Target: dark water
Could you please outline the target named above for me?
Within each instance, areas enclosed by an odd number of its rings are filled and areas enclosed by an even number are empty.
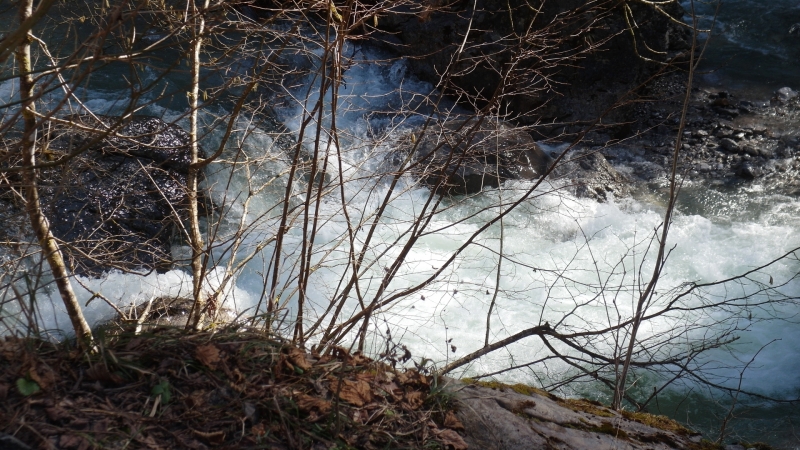
[[[687,20],[691,19],[692,4],[702,28],[714,27],[707,41],[707,49],[699,83],[723,88],[749,96],[767,97],[781,87],[787,86],[800,90],[800,30],[790,33],[793,25],[800,23],[800,0],[722,0],[719,5],[714,1],[696,1],[682,1],[687,13]],[[715,12],[719,12],[714,23]]]

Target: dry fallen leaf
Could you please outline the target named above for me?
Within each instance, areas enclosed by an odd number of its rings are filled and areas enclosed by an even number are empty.
[[[465,430],[465,428],[461,421],[458,419],[452,411],[448,411],[445,416],[444,423],[444,427],[454,430],[461,431]]]
[[[251,427],[251,431],[255,436],[259,436],[260,437],[265,435],[266,434],[266,430],[262,422],[257,424]]]
[[[20,348],[19,341],[13,337],[7,336],[5,340],[0,340],[0,353],[3,357],[9,361],[13,361],[17,358],[17,354]]]
[[[459,434],[452,430],[447,429],[437,431],[433,430],[437,438],[446,448],[454,450],[468,450],[468,445]]]
[[[393,399],[395,401],[399,401],[403,398],[403,393],[397,384],[393,382],[388,382],[390,383],[385,383],[380,385],[380,389]]]
[[[186,405],[191,408],[200,408],[205,406],[206,402],[207,392],[205,391],[193,391],[186,399]]]
[[[355,406],[360,407],[372,401],[372,394],[370,386],[367,382],[360,380],[359,381],[343,380],[341,388],[339,392],[339,398]]]
[[[89,379],[101,383],[106,383],[121,384],[124,380],[120,375],[113,373],[109,372],[108,368],[103,364],[96,364],[88,369],[86,373]],[[97,385],[102,387],[100,384]]]
[[[44,390],[49,389],[56,381],[56,374],[48,367],[42,364],[33,363],[28,373],[29,378],[34,381]]]
[[[424,394],[419,391],[406,392],[405,399],[408,404],[412,409],[416,409],[420,407],[424,402]]]
[[[45,408],[45,412],[47,416],[50,420],[55,422],[69,418],[71,415],[68,411],[63,408],[59,406],[55,406],[53,407]]]
[[[300,394],[295,400],[300,410],[307,412],[314,410],[316,410],[324,414],[329,412],[331,408],[331,404],[329,401],[315,397],[304,394]]]
[[[215,345],[211,344],[206,344],[197,347],[195,356],[197,360],[201,362],[204,365],[212,370],[216,370],[217,366],[220,361],[220,354],[219,350]]]
[[[60,436],[59,441],[59,447],[67,449],[74,448],[78,447],[82,442],[83,438],[73,435],[66,434]]]
[[[149,435],[145,436],[139,436],[135,438],[135,442],[136,441],[145,445],[149,448],[156,450],[156,449],[160,450],[161,448],[158,444],[153,436]]]
[[[353,365],[366,365],[370,363],[371,359],[365,356],[359,352],[356,352],[352,357],[352,359],[350,363]]]
[[[288,349],[287,353],[289,361],[295,366],[305,371],[311,369],[311,364],[307,361],[305,352],[297,348],[292,347]]]

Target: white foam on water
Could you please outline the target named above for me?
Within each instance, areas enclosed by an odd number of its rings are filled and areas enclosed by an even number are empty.
[[[547,321],[558,329],[571,330],[611,325],[633,313],[639,267],[646,277],[652,270],[653,249],[642,266],[646,246],[663,219],[662,206],[629,199],[602,203],[574,197],[545,182],[503,220],[504,254],[499,286],[496,281],[500,228],[497,223],[479,235],[434,282],[398,301],[395,306],[376,315],[376,330],[383,332],[386,323],[416,357],[426,356],[440,365],[483,346],[487,312],[496,287],[499,291],[491,318],[490,342]],[[347,269],[349,228],[342,209],[347,208],[357,244],[364,241],[373,214],[388,191],[388,184],[373,173],[393,151],[392,131],[409,131],[424,116],[390,114],[401,105],[415,102],[432,91],[432,86],[406,77],[402,61],[380,65],[366,63],[376,56],[356,47],[341,93],[337,122],[342,136],[339,149],[323,133],[321,145],[332,167],[343,166],[344,200],[335,188],[310,213],[320,218],[307,294],[307,315],[312,321],[325,311]],[[797,199],[783,199],[763,206],[763,212],[739,221],[733,216],[725,220],[688,213],[676,216],[668,242],[673,249],[666,270],[657,290],[663,294],[685,282],[709,282],[741,274],[800,245],[794,213],[799,208]],[[263,130],[243,123],[244,132],[235,138],[249,158],[265,158],[247,171],[242,166],[214,165],[205,181],[216,204],[224,207],[222,235],[231,235],[241,219],[247,225],[234,264],[271,239],[278,229],[286,177],[278,177],[287,167],[287,159],[274,148],[274,140]],[[426,229],[433,231],[415,243],[381,299],[421,283],[436,272],[485,222],[498,214],[498,197],[509,203],[533,186],[528,182],[510,182],[469,199],[448,200]],[[369,301],[408,238],[407,231],[431,193],[406,177],[399,184],[379,225],[366,261],[375,263],[361,276],[362,295]],[[744,387],[763,391],[764,381],[782,377],[782,387],[795,390],[800,384],[800,352],[786,337],[798,333],[798,324],[780,321],[760,322],[757,310],[751,327],[731,349],[748,356],[773,339],[785,338],[768,346],[761,354],[762,366],[749,368]],[[77,279],[76,288],[82,305],[97,292],[121,307],[160,296],[187,296],[191,291],[191,278],[184,269],[166,273],[141,276],[112,272],[98,279]],[[224,306],[252,314],[259,303],[262,308],[274,243],[269,243],[237,273],[223,293]],[[539,357],[545,351],[541,343],[530,338],[468,366],[466,374],[490,372]],[[292,313],[294,273],[304,237],[297,223],[285,236],[280,286],[287,286],[280,299]],[[71,328],[56,293],[49,291],[39,294],[44,329],[65,331]],[[642,339],[691,323],[709,325],[720,316],[692,314],[678,318],[664,317],[648,322],[641,330]],[[95,297],[84,310],[92,325],[112,318],[114,309]],[[289,130],[299,131],[303,113],[303,103],[280,108],[278,117]],[[223,248],[213,253],[218,265],[209,278],[208,291],[221,284],[231,252]],[[769,273],[779,285],[800,272],[797,261],[786,261],[771,267]],[[84,103],[105,113],[116,108],[117,101],[103,99],[107,93],[89,91]],[[295,206],[305,201],[305,184],[297,182],[291,200]],[[170,118],[180,114],[154,105],[145,112]],[[569,369],[561,362],[548,363],[546,372],[554,376]],[[789,318],[799,312],[796,304],[782,306],[774,311]],[[271,183],[251,200],[245,215],[244,198],[264,183]],[[529,372],[509,375],[526,382],[537,382]],[[724,351],[717,351],[712,357],[725,363],[733,358]],[[800,288],[795,280],[783,290],[798,296]],[[202,143],[209,148],[216,148],[218,133]],[[357,301],[349,302],[344,317],[357,311]],[[712,295],[731,289],[730,285],[710,290]],[[373,340],[373,350],[383,345],[380,335]],[[607,284],[610,288],[600,295],[597,284]],[[597,343],[598,349],[610,350],[609,343]],[[186,247],[176,247],[175,253],[186,254]],[[322,122],[330,123],[330,109]]]

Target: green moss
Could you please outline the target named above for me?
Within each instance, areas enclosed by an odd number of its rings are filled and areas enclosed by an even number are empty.
[[[692,435],[694,433],[679,423],[665,416],[651,414],[643,412],[637,412],[625,411],[621,411],[621,413],[625,418],[659,429],[676,433],[682,435]]]
[[[584,412],[602,417],[616,417],[615,413],[603,406],[599,403],[584,399],[568,399],[563,402],[570,410]]]
[[[508,384],[495,381],[480,381],[469,378],[465,378],[460,381],[469,384],[476,385],[502,391],[506,390],[510,390],[523,395],[531,396],[535,394],[548,398],[554,401],[563,402],[562,399],[542,389],[519,383],[515,384]]]
[[[617,427],[615,427],[612,423],[607,421],[603,421],[599,427],[588,428],[587,431],[596,432],[610,435],[622,439],[627,439],[628,437],[627,433]]]

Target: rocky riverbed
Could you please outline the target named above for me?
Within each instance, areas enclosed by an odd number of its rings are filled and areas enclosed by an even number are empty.
[[[781,88],[770,98],[743,98],[724,90],[712,89],[701,86],[692,90],[684,128],[682,132],[677,172],[684,180],[707,181],[713,184],[738,185],[756,182],[775,192],[796,196],[800,194],[800,139],[796,126],[800,113],[798,93],[789,88]],[[662,98],[636,106],[638,121],[631,124],[630,136],[620,139],[602,131],[590,133],[585,142],[586,146],[603,154],[612,164],[638,181],[657,184],[665,179],[671,168],[671,161],[676,141],[685,86],[685,76],[675,75],[664,79],[648,89],[657,92]]]

